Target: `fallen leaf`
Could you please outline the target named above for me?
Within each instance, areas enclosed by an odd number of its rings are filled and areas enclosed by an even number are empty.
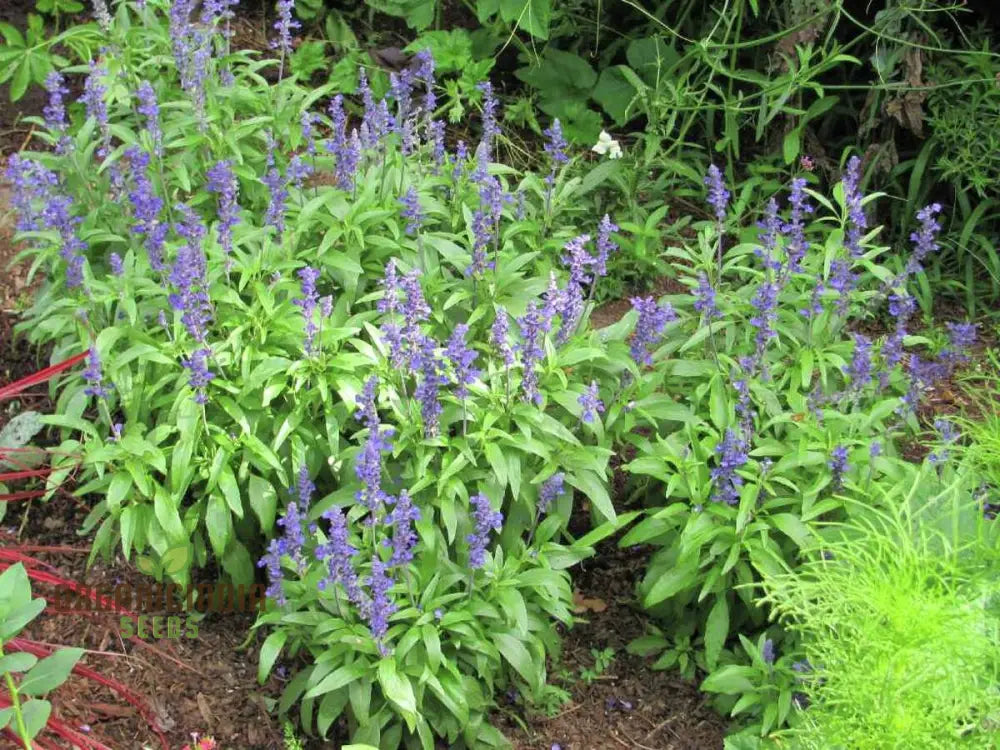
[[[585,597],[578,591],[574,591],[574,602],[573,611],[576,613],[581,613],[589,611],[596,613],[601,613],[607,609],[607,603],[603,600],[599,598],[591,598]]]

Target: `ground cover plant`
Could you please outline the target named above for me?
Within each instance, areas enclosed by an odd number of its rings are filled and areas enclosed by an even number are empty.
[[[734,165],[708,163],[698,149],[669,150],[659,39],[620,41],[642,73],[629,80],[654,127],[639,147],[604,131],[593,146],[570,146],[571,125],[518,104],[509,116],[473,50],[482,35],[431,30],[400,50],[350,51],[326,84],[315,85],[325,52],[295,37],[323,4],[277,3],[263,52],[238,44],[236,1],[138,0],[96,5],[94,59],[45,74],[48,105],[32,122],[39,148],[14,154],[7,167],[23,254],[40,286],[18,329],[59,363],[32,382],[49,382],[54,414],[27,413],[3,426],[0,450],[7,459],[37,435],[56,440],[42,469],[14,464],[0,478],[36,482],[20,499],[43,508],[68,484],[91,509],[81,531],[92,543],[91,561],[116,554],[181,583],[216,574],[239,583],[265,581],[268,599],[247,640],[260,643],[258,681],[283,687],[272,708],[290,733],[362,747],[504,747],[496,714],[557,713],[568,694],[559,660],[562,638],[595,604],[573,588],[574,569],[607,540],[643,554],[635,599],[647,631],[621,655],[696,681],[733,725],[732,747],[832,741],[853,716],[895,740],[958,735],[971,743],[995,727],[988,669],[948,673],[976,684],[973,710],[943,693],[901,692],[895,719],[850,682],[904,649],[918,663],[934,638],[901,641],[889,632],[871,649],[836,655],[820,617],[810,621],[796,587],[820,586],[865,635],[883,613],[850,603],[875,601],[885,562],[909,562],[954,586],[930,604],[965,602],[956,619],[938,621],[958,653],[983,636],[964,577],[948,578],[977,540],[995,534],[993,423],[987,418],[937,420],[925,476],[951,482],[954,455],[969,456],[978,493],[965,499],[962,533],[939,544],[929,512],[904,519],[919,555],[896,561],[867,553],[903,527],[879,529],[853,558],[835,537],[894,516],[901,481],[926,490],[905,459],[913,435],[927,440],[923,397],[966,365],[985,327],[954,315],[938,330],[921,328],[917,308],[928,309],[946,210],[932,201],[906,218],[915,228],[905,243],[877,224],[887,195],[863,192],[866,160],[850,149],[820,170],[801,156],[809,122],[826,107],[779,103],[770,117],[798,123],[786,134],[782,169],[760,163],[739,183]],[[617,296],[642,275],[666,296],[636,291],[597,329],[590,323],[598,299]],[[579,679],[590,687],[620,660],[609,644],[594,644]],[[810,60],[778,76],[786,94],[844,60]],[[540,127],[513,164],[502,163],[518,149],[502,123],[533,118]],[[481,14],[542,39],[508,4]],[[739,155],[741,125],[727,122],[717,153]],[[989,579],[988,544],[975,549],[976,581]],[[687,182],[676,204],[662,200],[680,174]],[[631,712],[630,699],[617,696],[605,711]]]
[[[796,672],[796,701],[809,707],[786,735],[802,747],[986,747],[1000,735],[1000,693],[996,690],[998,637],[997,526],[984,517],[982,503],[976,496],[978,476],[953,460],[940,458],[908,472],[905,482],[885,490],[877,511],[865,497],[856,519],[846,525],[828,528],[810,551],[808,563],[765,580],[765,592],[777,615],[791,622],[791,631],[802,638],[798,659],[785,665]]]

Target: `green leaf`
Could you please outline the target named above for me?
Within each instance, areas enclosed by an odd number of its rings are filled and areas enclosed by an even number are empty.
[[[38,658],[31,654],[20,652],[16,652],[0,657],[0,674],[7,673],[19,673],[27,671],[38,662]],[[4,725],[0,722],[0,729]]]
[[[52,707],[48,701],[39,699],[34,699],[22,705],[22,716],[29,738],[32,739],[38,735],[48,722]]]
[[[368,671],[367,665],[360,661],[357,661],[340,667],[330,674],[323,678],[320,682],[305,693],[306,698],[316,697],[339,689],[353,683]]]
[[[168,548],[161,557],[161,566],[163,571],[170,576],[177,576],[190,567],[193,558],[191,548],[189,544],[186,543]]]
[[[517,27],[527,32],[537,39],[548,40],[551,14],[550,0],[500,0],[499,7],[502,19],[508,23],[516,23]]]
[[[250,474],[248,482],[248,496],[251,508],[259,520],[261,528],[265,533],[270,532],[274,527],[276,513],[277,495],[271,483],[255,474]]]
[[[783,154],[786,165],[792,164],[800,154],[800,130],[797,128],[785,134],[783,141]]]
[[[606,521],[614,522],[616,518],[616,513],[607,489],[606,483],[600,480],[594,473],[584,470],[580,470],[567,475],[567,481],[582,492]]]
[[[630,119],[627,114],[627,110],[635,95],[635,90],[618,67],[618,66],[603,68],[591,96],[619,126],[624,126]]]
[[[409,678],[398,673],[395,661],[391,657],[382,659],[378,666],[378,679],[385,697],[395,705],[412,731],[416,722],[417,712],[416,699]]]
[[[276,630],[267,637],[262,645],[260,650],[258,670],[258,683],[264,684],[271,669],[286,641],[289,633],[287,630]]]
[[[234,514],[239,518],[243,518],[243,506],[238,485],[232,470],[229,465],[224,465],[221,470],[218,480],[219,486],[224,494],[226,502]]]
[[[794,541],[799,548],[805,548],[809,543],[812,537],[812,533],[809,527],[801,521],[799,517],[790,513],[782,513],[769,516],[770,522]]]
[[[222,557],[229,542],[232,530],[231,514],[225,500],[217,492],[213,492],[208,499],[206,510],[205,523],[211,544],[216,556]]]
[[[755,691],[755,686],[751,678],[755,676],[755,670],[751,667],[735,665],[726,665],[711,673],[703,682],[700,687],[702,691],[734,695]]]
[[[536,667],[534,661],[520,638],[508,633],[495,633],[491,638],[503,657],[518,673],[527,683],[536,689],[540,689],[542,681],[542,671]]]
[[[707,616],[704,639],[706,663],[709,671],[714,671],[720,654],[729,634],[729,611],[725,593],[723,591]]]
[[[187,535],[180,518],[178,509],[169,493],[157,484],[154,491],[154,512],[157,520],[171,542],[177,542],[186,541]]]
[[[49,692],[63,683],[84,653],[82,648],[66,648],[57,651],[40,661],[23,677],[18,689],[19,693],[30,696],[39,696]]]
[[[697,581],[698,571],[698,559],[691,559],[679,564],[659,577],[644,598],[645,607],[651,607],[675,595],[679,592],[690,587]]]

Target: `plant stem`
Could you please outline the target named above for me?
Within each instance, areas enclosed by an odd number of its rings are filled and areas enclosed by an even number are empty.
[[[11,699],[11,705],[16,723],[17,733],[24,744],[25,750],[31,750],[32,747],[29,734],[26,726],[24,720],[17,689],[10,672],[5,672],[4,676]],[[0,648],[0,655],[2,655],[2,648]]]

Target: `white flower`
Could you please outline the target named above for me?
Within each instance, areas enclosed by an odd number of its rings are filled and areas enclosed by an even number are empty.
[[[617,140],[613,139],[606,131],[602,130],[599,136],[598,142],[592,148],[593,151],[601,155],[606,155],[612,159],[619,159],[622,155],[622,150]]]

